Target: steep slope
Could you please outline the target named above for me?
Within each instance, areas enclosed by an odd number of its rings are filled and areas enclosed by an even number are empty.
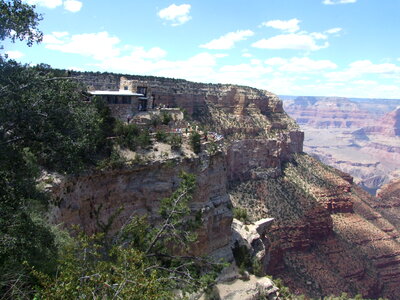
[[[316,160],[304,154],[298,154],[291,162],[285,163],[282,176],[276,179],[241,182],[231,188],[231,198],[236,205],[247,208],[255,220],[261,216],[274,217],[276,222],[271,233],[272,242],[271,251],[271,260],[269,272],[284,279],[287,285],[295,292],[316,297],[332,294],[337,294],[339,290],[352,294],[361,293],[366,297],[376,298],[383,295],[395,300],[400,291],[399,287],[400,275],[399,271],[400,259],[399,231],[369,205],[375,201],[372,197],[353,184],[350,176],[328,167]]]
[[[377,196],[379,200],[378,202],[373,202],[372,206],[379,211],[395,226],[397,230],[400,230],[400,179],[392,181],[384,186],[377,192]]]

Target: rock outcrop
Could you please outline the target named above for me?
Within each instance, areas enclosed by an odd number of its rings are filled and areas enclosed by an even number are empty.
[[[202,211],[203,225],[198,232],[198,241],[193,250],[193,254],[199,255],[212,254],[230,258],[230,242],[232,215],[229,198],[227,194],[226,166],[224,157],[220,152],[213,156],[205,156],[197,158],[150,163],[128,167],[116,170],[95,172],[77,177],[66,178],[53,188],[55,205],[52,212],[53,222],[58,223],[62,222],[67,225],[79,224],[86,233],[93,233],[99,230],[99,224],[107,224],[111,216],[121,210],[112,225],[112,231],[121,228],[134,215],[148,215],[150,223],[155,223],[159,221],[159,216],[158,212],[160,200],[171,195],[179,184],[179,173],[183,171],[195,174],[197,187],[193,200],[190,205],[194,213]]]
[[[265,270],[266,270],[269,263],[269,249],[270,243],[267,237],[267,234],[273,222],[273,218],[265,218],[267,219],[262,219],[250,224],[245,224],[240,221],[236,219],[233,219],[232,226],[232,234],[231,247],[233,250],[234,255],[236,251],[244,251],[248,254],[250,259],[255,260],[258,262],[261,268],[258,270],[260,274],[265,274]]]
[[[157,223],[158,200],[169,195],[177,185],[179,171],[184,170],[197,175],[198,190],[191,204],[192,209],[203,212],[204,223],[199,232],[199,240],[194,254],[215,254],[221,256],[229,256],[232,216],[229,204],[246,209],[253,223],[266,218],[274,218],[274,222],[267,232],[268,242],[256,228],[249,228],[248,234],[241,234],[241,242],[256,257],[260,256],[265,272],[281,277],[294,293],[317,297],[346,292],[352,295],[359,293],[366,297],[375,298],[382,296],[395,300],[400,293],[400,233],[384,212],[379,210],[377,200],[355,185],[351,176],[327,166],[302,152],[304,135],[282,109],[282,102],[272,93],[241,86],[200,84],[179,80],[152,77],[130,76],[147,82],[151,86],[155,99],[163,103],[184,108],[194,121],[224,136],[223,150],[215,155],[202,155],[170,162],[138,165],[109,172],[100,172],[64,180],[54,191],[58,206],[54,211],[54,219],[68,223],[80,223],[89,232],[95,231],[96,217],[104,222],[120,207],[125,207],[115,226],[120,226],[133,214],[147,214]],[[85,82],[99,89],[118,88],[118,75],[86,73],[82,75]],[[359,114],[351,119],[351,123],[329,124],[335,127],[346,128],[357,122],[363,123],[366,115],[358,110]],[[263,290],[270,290],[267,282],[265,288],[247,287],[257,295]],[[226,286],[226,292],[224,297],[229,300],[233,295]],[[348,112],[356,109],[351,103],[345,105]],[[343,113],[339,119],[346,119]],[[238,291],[244,285],[239,284]]]

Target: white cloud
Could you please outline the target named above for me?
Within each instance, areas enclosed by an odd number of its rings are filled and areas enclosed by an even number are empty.
[[[371,86],[372,85],[376,85],[377,83],[376,81],[370,80],[355,80],[357,81],[352,81],[352,84],[363,85]]]
[[[301,21],[295,18],[287,21],[279,20],[273,20],[266,22],[264,22],[260,25],[263,26],[270,27],[292,33],[297,31],[300,29],[299,25],[298,25]]]
[[[368,60],[359,60],[361,61],[356,61],[350,64],[346,70],[337,72],[331,72],[324,75],[328,80],[335,81],[347,81],[352,79],[361,77],[365,75],[370,75],[372,74],[385,76],[390,75],[396,75],[400,74],[400,66],[391,63],[375,64]]]
[[[350,70],[352,70],[358,73],[363,74],[361,73],[379,74],[383,74],[400,73],[400,67],[394,64],[388,63],[379,64],[375,64],[368,60],[360,60],[362,61],[357,61],[350,64]]]
[[[307,57],[300,57],[302,58],[294,57],[289,59],[285,59],[277,57],[271,58],[264,62],[269,65],[278,67],[278,70],[282,72],[301,73],[317,72],[329,69],[336,69],[337,65],[331,61],[327,60],[313,60]]]
[[[28,0],[24,1],[31,5],[36,5],[43,6],[49,8],[55,8],[61,5],[62,5],[62,0]]]
[[[310,36],[314,38],[315,39],[326,39],[329,37],[326,35],[321,33],[315,32],[311,33],[310,32]]]
[[[13,59],[18,59],[24,56],[25,55],[21,52],[17,50],[13,51],[6,51],[5,53],[7,54],[8,58]]]
[[[63,4],[65,9],[71,12],[76,12],[80,11],[83,5],[84,4],[80,1],[74,0],[65,0]]]
[[[326,5],[330,5],[343,4],[354,3],[358,0],[324,0],[322,3]]]
[[[173,4],[168,7],[163,9],[158,12],[158,16],[162,19],[168,21],[170,21],[172,26],[176,26],[181,25],[187,22],[191,19],[190,13],[191,5],[187,4],[177,5]]]
[[[247,39],[247,37],[253,36],[254,32],[250,30],[240,30],[235,32],[231,32],[217,39],[215,39],[205,44],[201,45],[200,46],[200,47],[208,49],[220,50],[224,50],[233,48],[236,42],[238,42]]]
[[[253,55],[249,53],[244,53],[243,52],[242,57],[251,58]]]
[[[66,43],[59,38],[62,38],[67,36],[70,34],[67,32],[52,32],[51,34],[47,34],[43,36],[43,43],[46,44],[63,44]]]
[[[66,32],[52,32],[52,35],[56,36],[54,37],[60,38],[68,35],[70,33]]]
[[[90,56],[98,60],[104,59],[108,57],[114,57],[120,55],[120,50],[115,46],[121,41],[116,37],[112,37],[106,32],[101,32],[99,33],[81,34],[69,36],[70,35],[64,35],[59,39],[54,35],[46,35],[44,39],[45,47],[49,49],[61,51],[61,52],[79,54],[86,56]]]
[[[251,59],[250,64],[255,65],[261,65],[262,63],[262,61],[258,59]]]
[[[289,49],[298,50],[315,51],[329,46],[329,42],[326,42],[322,45],[317,45],[315,37],[311,35],[304,33],[300,33],[298,34],[287,34],[279,35],[272,37],[268,39],[262,39],[252,44],[252,46],[256,48],[267,49]]]
[[[273,57],[275,58],[271,58],[264,61],[265,64],[273,66],[279,65],[283,65],[287,63],[287,60],[279,57]]]
[[[341,30],[342,32],[342,28],[336,27],[337,28],[332,28],[328,30],[325,31],[325,33],[330,34],[335,34],[340,32]]]

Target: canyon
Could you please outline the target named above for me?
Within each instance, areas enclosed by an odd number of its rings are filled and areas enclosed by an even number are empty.
[[[386,297],[394,300],[400,293],[400,235],[397,221],[398,193],[386,192],[397,190],[397,186],[382,190],[381,195],[385,195],[386,202],[381,202],[358,186],[350,175],[326,165],[304,152],[303,143],[307,138],[297,124],[284,110],[282,101],[273,93],[244,86],[194,83],[183,80],[144,76],[123,75],[128,79],[145,81],[150,86],[158,103],[185,109],[191,122],[222,135],[223,139],[218,150],[211,152],[203,148],[199,154],[189,154],[157,161],[138,162],[113,170],[94,170],[78,176],[60,177],[52,184],[53,202],[51,213],[53,223],[80,224],[89,234],[95,231],[120,209],[121,213],[114,223],[115,231],[135,215],[147,215],[152,222],[158,222],[159,201],[172,193],[179,183],[179,171],[196,174],[197,190],[190,205],[194,215],[200,211],[203,223],[198,232],[198,241],[192,249],[194,255],[209,255],[231,261],[234,236],[240,226],[248,227],[250,233],[255,225],[243,225],[233,219],[232,207],[245,210],[252,224],[265,220],[268,225],[253,238],[247,237],[248,244],[260,249],[254,255],[261,253],[263,272],[281,278],[294,294],[319,297],[346,292],[352,295],[359,293],[368,298]],[[71,74],[87,85],[96,89],[118,90],[121,75],[108,73],[77,73]],[[362,127],[368,127],[363,112],[351,116],[351,122]]]
[[[400,125],[400,100],[390,99],[354,99],[330,97],[284,97],[284,107],[288,114],[294,118],[305,132],[305,151],[319,159],[323,162],[350,174],[354,177],[356,182],[371,194],[375,194],[382,185],[400,177]]]

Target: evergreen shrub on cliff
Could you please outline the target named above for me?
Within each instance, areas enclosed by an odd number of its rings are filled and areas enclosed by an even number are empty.
[[[197,154],[201,152],[201,135],[196,131],[195,131],[191,133],[190,138],[190,144],[193,151],[193,152]]]

